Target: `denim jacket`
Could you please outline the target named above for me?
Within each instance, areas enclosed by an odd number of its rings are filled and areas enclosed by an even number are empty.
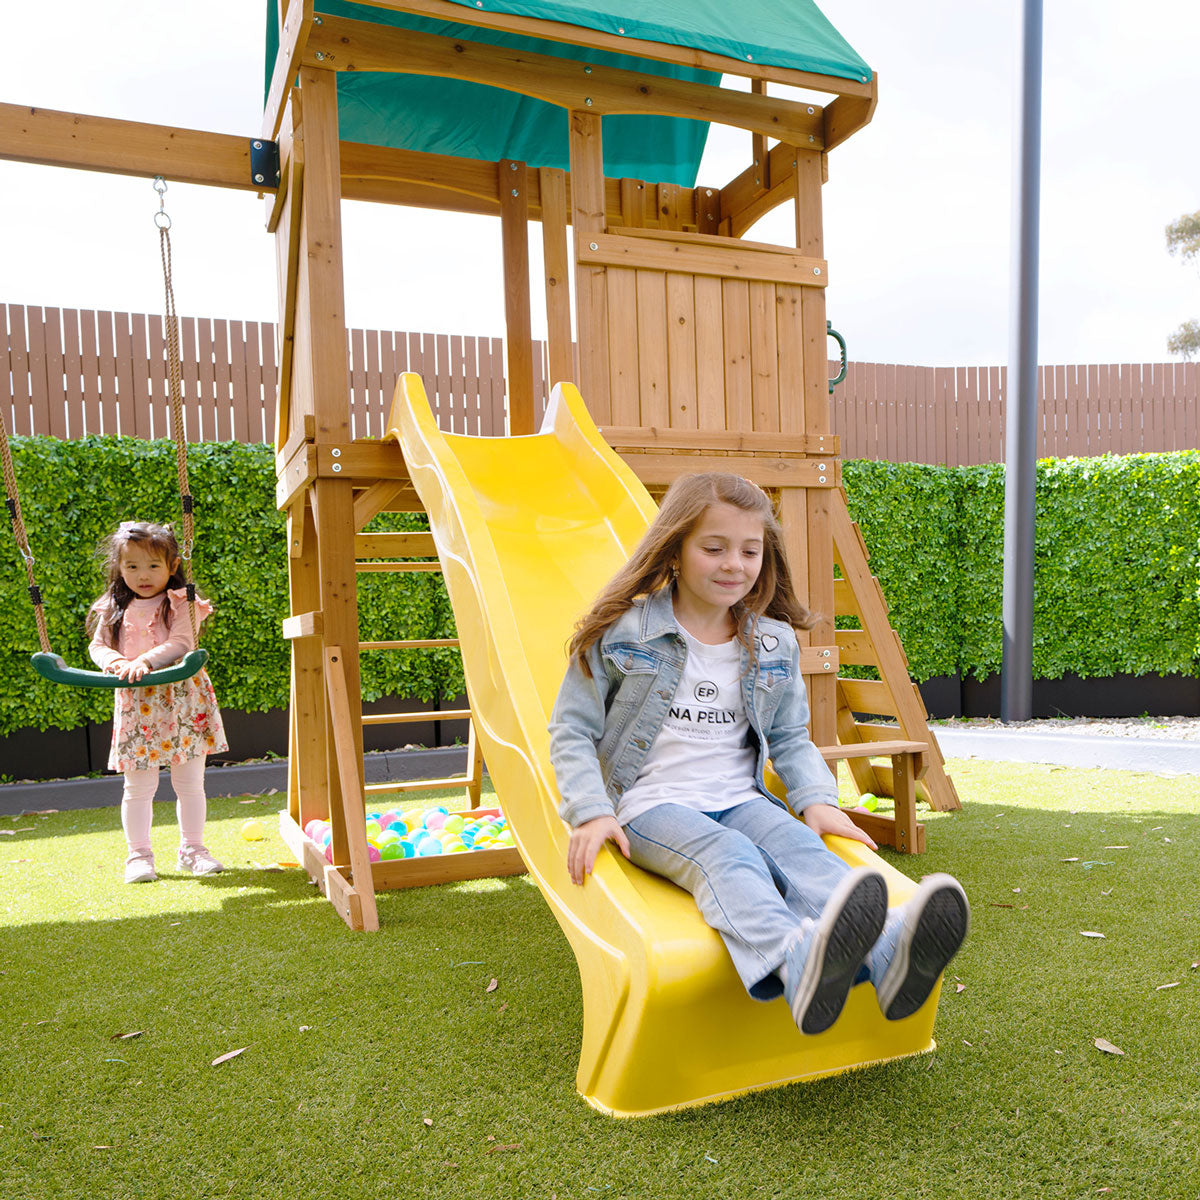
[[[572,828],[599,816],[613,816],[618,799],[633,783],[665,719],[683,671],[688,649],[675,619],[671,587],[666,587],[639,601],[609,627],[586,655],[593,676],[589,679],[573,659],[560,688],[549,726],[551,759],[561,796],[560,815]],[[799,667],[799,647],[792,627],[764,616],[758,620],[756,666],[748,670],[749,652],[741,650],[743,696],[749,723],[757,742],[756,784],[764,796],[781,803],[767,788],[765,775],[768,758],[787,788],[787,805],[797,814],[814,803],[837,803],[837,781],[808,736],[808,695]]]

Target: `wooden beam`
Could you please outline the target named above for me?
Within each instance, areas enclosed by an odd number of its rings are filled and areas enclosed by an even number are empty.
[[[619,427],[603,426],[600,431],[609,445],[616,449],[628,448],[646,451],[697,450],[719,451],[725,453],[765,454],[776,457],[788,455],[825,455],[831,458],[838,456],[840,438],[833,434],[782,434],[746,431],[660,429],[651,427]]]
[[[296,78],[300,62],[313,21],[313,0],[293,0],[281,14],[282,22],[280,39],[270,85],[265,103],[262,136],[268,141],[275,140],[281,127],[285,99]]]
[[[148,178],[161,175],[170,182],[184,182],[256,192],[275,191],[274,187],[254,182],[251,172],[250,138],[0,103],[0,159]]]
[[[342,193],[345,198],[386,201],[396,203],[409,201],[399,198],[426,194],[433,198],[444,192],[447,208],[456,197],[462,200],[459,211],[478,211],[499,215],[498,169],[496,162],[348,142],[343,142],[341,150]],[[409,192],[392,191],[397,184],[413,185]],[[539,209],[536,197],[530,197],[533,210]]]
[[[353,732],[351,706],[345,668],[348,664],[340,645],[328,645],[325,650],[325,674],[337,773],[343,804],[353,889],[361,906],[361,929],[369,932],[378,931],[379,925],[364,821],[365,809],[362,769],[361,731],[356,741]]]
[[[793,198],[795,187],[795,154],[793,148],[781,142],[768,151],[765,175],[771,181],[768,187],[759,181],[765,176],[762,170],[752,165],[720,190],[720,219],[726,226],[729,236],[740,238],[752,225],[773,209]]]
[[[508,434],[513,435],[534,434],[534,408],[528,222],[527,165],[522,162],[504,160],[499,163],[499,176],[506,332],[505,336],[508,406]]]
[[[876,103],[875,82],[873,78],[870,96],[839,96],[825,109],[823,118],[824,128],[823,132],[824,148],[827,151],[844,141],[868,123],[872,118]]]
[[[384,532],[380,533],[354,534],[354,550],[356,559],[374,559],[420,557],[436,557],[437,553],[432,534],[424,532]]]
[[[576,233],[577,261],[582,265],[648,269],[714,276],[724,279],[762,280],[811,288],[824,288],[828,281],[828,265],[823,259],[803,256],[781,248],[763,245],[758,247],[731,238],[722,243],[710,236],[686,234],[642,236],[652,231],[624,229],[619,233]]]
[[[341,198],[336,75],[304,67],[300,72],[304,109],[305,170],[302,214],[301,255],[307,269],[298,276],[304,293],[298,303],[308,317],[302,331],[309,343],[312,399],[317,443],[348,443],[351,439],[340,210]]]
[[[571,314],[566,173],[560,169],[542,168],[537,171],[542,199],[542,220],[544,279],[547,317],[547,333],[550,385],[565,381],[574,381],[575,375]]]
[[[311,637],[321,637],[323,633],[323,619],[320,611],[312,611],[285,618],[282,623],[282,636],[287,640],[295,640]]]
[[[840,485],[840,465],[835,459],[828,464],[829,469],[822,473],[817,462],[809,458],[729,455],[715,458],[695,454],[641,453],[627,450],[621,457],[644,484],[668,484],[683,476],[719,466],[721,470],[738,474],[764,488],[780,487],[805,489],[813,493],[824,493]],[[821,640],[823,644],[833,645],[832,621],[828,633]],[[809,607],[817,611],[830,612],[831,605],[821,611],[810,599]]]
[[[328,817],[330,812],[327,764],[324,748],[326,741],[326,705],[324,693],[322,647],[316,638],[292,640],[290,648],[291,680],[289,723],[289,810],[301,827],[314,817]],[[314,515],[310,505],[302,498],[298,505],[298,520],[304,524],[301,554],[288,559],[290,611],[299,614],[319,611],[321,601],[318,553]]]
[[[388,505],[397,502],[409,489],[407,484],[392,480],[381,480],[356,495],[354,502],[354,529],[356,533],[381,512],[390,511]],[[414,511],[423,511],[418,501]]]
[[[490,12],[479,6],[472,8],[441,0],[364,0],[376,7],[407,12],[453,22],[506,31],[567,44],[578,45],[716,72],[766,80],[833,94],[868,95],[873,84],[862,77],[852,79],[757,63],[676,45],[609,34],[568,23],[521,17],[501,12]]]
[[[275,445],[278,450],[287,445],[292,436],[292,374],[295,344],[296,304],[299,285],[299,259],[302,224],[301,215],[303,190],[304,142],[300,120],[301,100],[299,89],[294,89],[287,110],[287,118],[281,132],[281,154],[287,156],[282,159],[280,194],[283,203],[272,206],[267,225],[274,229],[279,307],[277,400],[275,428]]]
[[[609,373],[606,271],[601,267],[590,267],[576,262],[576,341],[579,353],[579,386],[596,423],[607,423],[611,412],[611,387]],[[586,245],[604,232],[606,203],[603,169],[601,122],[599,115],[586,111],[572,111],[569,116],[569,144],[571,175],[572,226],[576,236],[576,247]]]
[[[335,71],[390,71],[466,80],[534,97],[571,110],[585,110],[604,115],[629,114],[673,116],[718,123],[746,129],[814,149],[824,148],[822,107],[654,75],[534,53],[506,46],[495,46],[324,15],[322,24],[311,31],[302,61],[306,66]]]

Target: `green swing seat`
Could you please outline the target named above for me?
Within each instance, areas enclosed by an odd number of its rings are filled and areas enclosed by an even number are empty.
[[[208,651],[204,649],[195,649],[186,654],[179,662],[171,666],[150,672],[136,682],[119,678],[115,675],[97,671],[84,670],[68,666],[60,655],[44,652],[32,655],[31,662],[36,671],[45,678],[55,683],[82,687],[116,689],[136,687],[145,687],[176,682],[189,678],[202,669],[208,658]]]

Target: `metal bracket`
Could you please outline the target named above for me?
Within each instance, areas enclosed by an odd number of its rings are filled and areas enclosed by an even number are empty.
[[[278,189],[281,178],[279,147],[277,142],[260,139],[250,139],[251,181],[266,189]]]

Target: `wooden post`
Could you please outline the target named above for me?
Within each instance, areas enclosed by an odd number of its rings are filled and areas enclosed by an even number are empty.
[[[373,880],[364,823],[361,734],[357,746],[352,735],[352,715],[362,707],[356,696],[352,704],[342,669],[344,662],[341,646],[329,644],[325,651],[325,670],[336,775],[343,801],[342,814],[347,835],[347,856],[352,874],[350,889],[344,887],[343,878],[326,872],[327,882],[332,885],[326,893],[352,929],[374,932],[379,928]],[[339,859],[335,849],[334,869],[347,858]]]
[[[526,163],[503,159],[498,165],[498,174],[503,256],[510,436],[534,433],[534,411],[528,227],[529,211]]]
[[[539,172],[549,356],[549,384],[575,380],[569,282],[569,248],[567,240],[567,210],[565,173],[559,169],[541,168]]]
[[[340,210],[341,186],[336,80],[334,72],[303,68],[300,73],[304,110],[305,159],[302,214],[301,249],[296,308],[297,339],[294,372],[308,387],[316,445],[351,442]],[[324,645],[341,646],[340,669],[348,696],[361,696],[358,644],[357,579],[353,546],[353,482],[332,475],[317,477],[309,491],[314,513]],[[362,783],[362,742],[361,703],[348,705],[346,730],[336,729],[330,720],[324,738],[330,817],[334,830],[334,863],[346,863],[346,830],[340,816],[345,811],[338,765],[336,737],[347,734],[356,752],[359,797]],[[301,754],[314,753],[316,742],[300,745]],[[323,699],[328,704],[328,680]]]
[[[807,488],[805,500],[806,511],[808,606],[821,617],[809,634],[814,645],[834,644],[834,606],[832,536],[829,488]],[[805,433],[824,434],[832,432],[828,394],[824,288],[804,287],[801,294],[802,382]],[[816,151],[796,151],[796,243],[801,255],[820,259],[824,258],[821,192],[822,178],[820,154]],[[821,746],[836,741],[836,678],[811,676],[809,683],[813,740]]]
[[[289,727],[289,767],[288,806],[294,820],[302,829],[312,818],[325,817],[328,793],[328,768],[325,755],[313,750],[326,744],[326,707],[323,682],[323,665],[320,641],[314,637],[293,639],[291,643],[291,681]],[[321,594],[315,525],[310,505],[302,497],[288,513],[289,569],[289,604],[292,615],[319,610]]]
[[[580,390],[596,422],[602,426],[611,420],[608,341],[608,323],[605,268],[579,265],[580,248],[591,235],[603,233],[605,226],[605,195],[600,116],[582,111],[572,111],[569,118],[572,218],[575,241],[577,327],[576,338],[579,350]]]

